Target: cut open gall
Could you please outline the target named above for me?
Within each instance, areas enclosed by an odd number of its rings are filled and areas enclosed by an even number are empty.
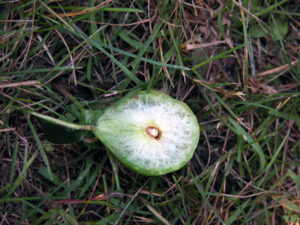
[[[108,108],[98,120],[96,125],[95,134],[112,153],[120,161],[128,167],[135,171],[144,175],[155,176],[166,174],[177,170],[184,166],[192,157],[199,140],[200,130],[197,118],[186,104],[173,98],[166,94],[154,90],[150,91],[140,91],[126,97],[120,101]]]

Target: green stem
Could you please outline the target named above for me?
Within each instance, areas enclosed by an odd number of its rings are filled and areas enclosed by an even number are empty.
[[[30,112],[30,114],[37,117],[48,121],[65,127],[75,130],[80,130],[93,131],[95,128],[95,126],[87,125],[81,125],[68,122],[66,122],[62,120],[57,119],[44,115],[34,112]]]

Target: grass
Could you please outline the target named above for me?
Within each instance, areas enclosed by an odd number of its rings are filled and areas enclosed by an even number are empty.
[[[137,1],[84,1],[33,0],[29,1],[0,1],[0,213],[0,224],[216,224],[298,224],[300,220],[299,190],[300,186],[300,117],[299,4],[295,1]],[[89,131],[73,134],[65,130],[63,134],[50,127],[48,133],[42,132],[43,124],[27,112],[33,111],[69,122],[90,125],[104,109],[132,90],[154,89],[166,92],[178,99],[185,101],[197,115],[201,129],[200,141],[192,160],[182,170],[160,177],[146,177],[130,171],[113,158]],[[61,140],[61,144],[54,144],[46,139],[47,135],[55,135]]]

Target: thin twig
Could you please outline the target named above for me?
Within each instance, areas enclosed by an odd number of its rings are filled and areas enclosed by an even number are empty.
[[[288,70],[290,68],[290,64],[293,66],[297,66],[296,65],[298,62],[298,60],[296,60],[294,61],[289,64],[286,64],[275,68],[267,71],[262,72],[257,74],[257,76],[261,77],[269,75],[280,72],[286,70]]]
[[[41,83],[38,81],[33,80],[35,81],[26,81],[13,83],[1,84],[0,85],[0,89],[15,87],[22,86],[31,86],[38,85]]]
[[[124,208],[120,214],[119,219],[118,217],[117,221],[113,224],[116,225],[119,223],[123,216],[125,212],[130,205],[136,198],[141,191],[142,191],[144,186],[149,182],[149,178],[144,184],[134,195],[128,203]]]

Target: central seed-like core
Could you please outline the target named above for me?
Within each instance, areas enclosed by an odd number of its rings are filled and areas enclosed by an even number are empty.
[[[146,133],[151,137],[157,139],[155,140],[159,140],[161,136],[161,131],[157,128],[152,126],[148,126],[146,129]]]

